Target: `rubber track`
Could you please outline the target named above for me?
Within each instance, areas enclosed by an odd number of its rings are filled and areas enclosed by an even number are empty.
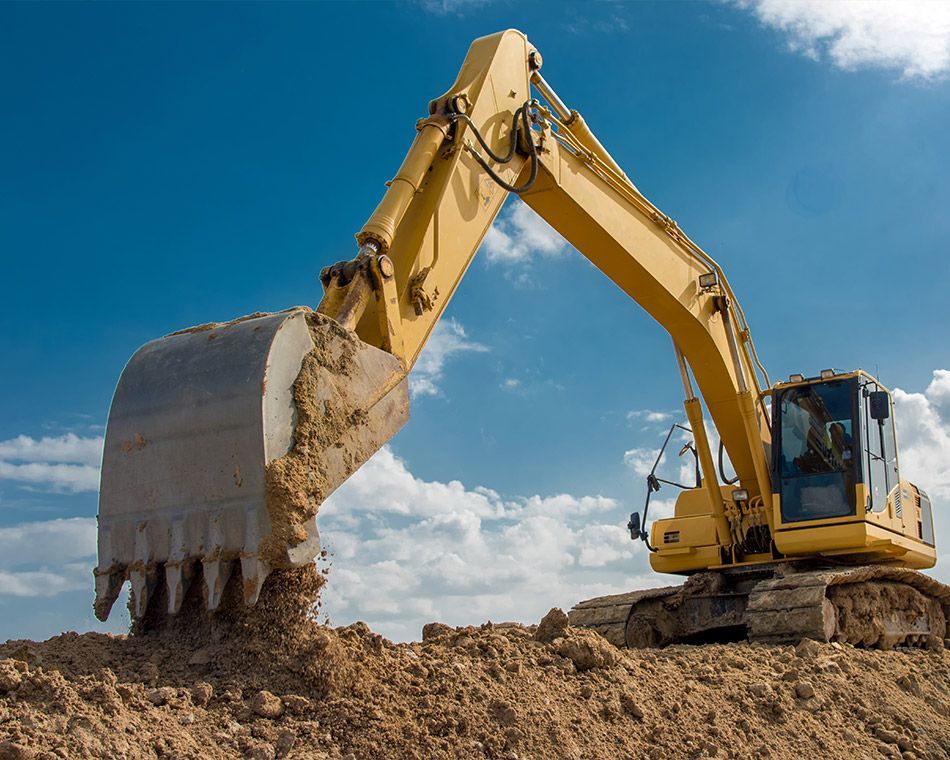
[[[759,583],[750,594],[745,614],[749,639],[766,643],[793,643],[806,637],[819,641],[829,641],[835,636],[836,610],[827,593],[832,586],[884,582],[898,583],[911,587],[927,597],[938,601],[945,617],[950,618],[950,587],[914,570],[883,566],[864,566],[855,568],[792,572]]]
[[[882,582],[898,583],[911,587],[930,599],[936,600],[950,627],[950,587],[912,569],[883,566],[867,566],[813,570],[795,570],[788,566],[778,566],[774,577],[760,581],[750,592],[745,614],[749,640],[767,643],[796,643],[805,637],[827,642],[834,637],[836,628],[836,610],[828,595],[829,588],[840,585]],[[617,647],[625,647],[627,622],[634,607],[640,602],[687,595],[702,589],[699,576],[712,578],[716,573],[703,573],[693,577],[684,585],[649,589],[599,597],[579,602],[569,613],[570,625],[594,629]]]
[[[626,625],[632,608],[638,602],[672,596],[681,593],[683,586],[679,585],[630,592],[594,598],[580,602],[568,613],[569,622],[572,626],[590,628],[598,632],[611,643],[619,647],[626,647]]]

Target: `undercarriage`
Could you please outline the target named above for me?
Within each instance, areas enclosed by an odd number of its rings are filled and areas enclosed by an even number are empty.
[[[822,642],[836,641],[862,647],[889,649],[896,646],[944,646],[950,617],[950,587],[911,569],[885,566],[836,567],[777,564],[695,573],[682,585],[605,596],[580,602],[569,613],[571,625],[595,629],[616,646],[637,648],[660,647],[676,643],[697,643],[747,640],[773,644],[796,643],[805,637]]]

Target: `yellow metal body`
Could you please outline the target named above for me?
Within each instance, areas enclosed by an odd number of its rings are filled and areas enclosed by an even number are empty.
[[[719,265],[637,189],[599,142],[577,111],[567,111],[537,72],[539,56],[522,32],[510,30],[475,40],[451,89],[430,103],[430,116],[417,124],[418,135],[378,207],[357,236],[362,255],[375,262],[359,287],[375,289],[376,298],[347,296],[329,273],[324,281],[328,291],[319,311],[352,324],[361,340],[396,354],[409,372],[509,193],[484,169],[485,144],[499,156],[509,150],[517,111],[531,99],[532,80],[551,106],[531,100],[532,127],[509,162],[494,164],[494,171],[509,185],[528,186],[519,197],[642,307],[672,336],[686,392],[685,408],[694,436],[703,479],[699,487],[680,494],[673,517],[653,523],[651,564],[658,572],[687,573],[703,569],[821,555],[859,562],[894,561],[909,567],[927,567],[935,563],[935,550],[921,541],[911,497],[901,519],[890,510],[846,518],[782,525],[779,500],[771,481],[771,419],[764,401],[770,383],[758,360],[743,313]],[[707,413],[722,440],[738,479],[734,486],[719,483],[704,425]],[[768,526],[772,550],[753,554],[736,551],[741,538],[752,526]],[[909,497],[917,493],[915,486],[902,482],[900,487]],[[742,503],[732,499],[735,488],[746,492]],[[529,149],[528,138],[536,151],[537,167]]]
[[[907,568],[922,569],[932,567],[936,562],[936,548],[924,541],[925,527],[932,516],[924,513],[921,504],[922,493],[916,485],[903,479],[888,493],[885,508],[877,511],[868,510],[869,498],[867,486],[860,482],[855,484],[855,514],[840,517],[790,522],[783,522],[780,496],[773,494],[770,522],[775,551],[757,556],[744,556],[741,561],[723,562],[717,559],[725,548],[714,532],[716,517],[706,490],[699,487],[682,492],[676,503],[673,517],[654,521],[651,531],[651,543],[658,550],[651,555],[651,566],[659,572],[686,574],[700,570],[739,564],[752,564],[786,559],[823,558],[849,564],[893,563]],[[794,383],[777,383],[776,389],[801,386],[822,382],[819,377]],[[834,375],[835,381],[861,377],[872,380],[871,376],[859,371]],[[723,486],[722,501],[731,502],[732,487]],[[901,508],[897,508],[899,492]]]

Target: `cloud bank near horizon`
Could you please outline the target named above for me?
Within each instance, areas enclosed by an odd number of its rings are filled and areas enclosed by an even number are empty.
[[[339,625],[361,619],[386,636],[399,640],[418,639],[422,625],[435,619],[456,625],[513,619],[533,623],[552,606],[568,607],[588,597],[665,584],[670,580],[650,572],[642,545],[631,541],[624,527],[627,512],[621,503],[606,496],[562,494],[505,497],[488,486],[469,487],[456,480],[423,480],[387,445],[330,498],[320,512],[319,525],[325,546],[332,552],[332,566],[324,599],[332,624]],[[29,522],[0,529],[0,598],[75,596],[91,600],[96,531],[94,517]],[[940,559],[933,575],[950,582],[950,520],[942,519],[950,492],[950,370],[938,369],[923,392],[894,391],[902,476],[920,484],[935,500],[935,523]],[[32,439],[22,436],[0,445],[4,456],[28,454],[35,461],[72,459],[87,464],[94,455],[91,442],[80,444],[66,437]],[[644,448],[626,452],[627,463],[640,475],[651,466],[656,450]],[[650,507],[654,517],[672,514],[672,501],[658,500]],[[54,491],[59,484],[46,480],[45,487]]]

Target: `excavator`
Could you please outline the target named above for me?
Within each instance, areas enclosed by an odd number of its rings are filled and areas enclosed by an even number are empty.
[[[95,613],[104,621],[127,580],[133,619],[179,614],[186,595],[197,594],[208,610],[220,609],[226,584],[237,583],[246,605],[255,605],[270,572],[311,564],[321,548],[315,518],[321,503],[404,425],[409,418],[408,376],[506,198],[514,193],[668,331],[684,394],[685,424],[672,427],[692,438],[683,449],[695,457],[696,484],[682,485],[672,517],[646,522],[650,496],[670,481],[650,472],[646,507],[629,522],[632,538],[645,542],[654,571],[687,576],[685,584],[582,601],[569,614],[571,624],[595,629],[618,646],[661,646],[674,642],[747,639],[761,642],[838,641],[871,647],[943,645],[950,611],[950,588],[919,572],[937,562],[931,501],[921,488],[901,477],[891,394],[868,372],[825,370],[772,384],[757,355],[746,317],[720,265],[644,195],[597,139],[579,112],[568,107],[541,74],[542,56],[520,31],[509,30],[474,40],[452,87],[429,103],[404,161],[357,238],[357,256],[322,269],[323,296],[315,310],[303,307],[190,328],[145,344],[127,363],[115,391],[107,424],[99,500]],[[709,426],[719,435],[718,458],[714,451]]]

